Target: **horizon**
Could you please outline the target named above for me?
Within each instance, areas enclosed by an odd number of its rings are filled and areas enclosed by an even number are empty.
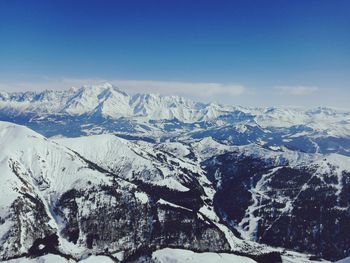
[[[24,1],[0,2],[0,90],[12,91],[39,90],[57,90],[107,81],[128,92],[155,93],[166,95],[179,95],[193,100],[251,107],[286,106],[348,108],[350,73],[350,16],[350,2],[345,0],[331,1],[270,1],[224,1],[217,3],[210,1],[193,2],[179,1],[175,3],[160,1],[103,1],[99,3],[91,1]]]
[[[219,105],[236,107],[245,109],[249,110],[254,109],[269,109],[273,108],[288,109],[297,110],[295,109],[305,110],[328,109],[339,111],[350,111],[350,107],[323,106],[322,105],[314,106],[287,105],[280,105],[274,104],[276,105],[262,106],[248,106],[237,104],[232,104],[222,103],[215,101],[209,101],[197,99],[193,99],[188,96],[179,95],[173,94],[164,94],[157,92],[148,92],[133,90],[135,91],[128,91],[117,86],[107,81],[101,81],[103,82],[95,83],[90,85],[88,84],[84,84],[80,86],[74,86],[68,87],[61,89],[47,89],[37,90],[15,91],[6,91],[0,89],[0,94],[1,92],[10,93],[21,93],[32,92],[38,94],[46,92],[61,92],[68,91],[72,89],[76,92],[83,88],[100,88],[104,86],[110,85],[111,87],[116,89],[120,92],[125,94],[131,97],[137,95],[154,95],[162,97],[174,97],[183,98],[191,101],[197,103],[202,103],[207,105],[210,104],[215,104]],[[102,88],[108,88],[107,86]]]

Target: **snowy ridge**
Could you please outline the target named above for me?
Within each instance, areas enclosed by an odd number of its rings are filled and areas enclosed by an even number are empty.
[[[141,180],[153,183],[162,186],[166,186],[172,189],[180,191],[187,191],[188,189],[179,183],[181,176],[186,177],[186,173],[182,169],[190,170],[195,173],[204,173],[199,167],[187,162],[183,161],[168,154],[155,149],[152,144],[144,143],[137,144],[118,137],[113,135],[97,135],[77,138],[68,138],[56,139],[57,142],[70,148],[77,152],[89,160],[91,160],[105,169],[128,180]],[[174,163],[178,168],[177,170],[173,170]]]
[[[306,125],[317,131],[322,131],[334,136],[350,136],[350,111],[321,107],[314,109],[273,107],[267,108],[252,108],[223,105],[212,103],[207,104],[195,102],[178,96],[166,96],[155,94],[143,94],[129,95],[118,88],[108,83],[99,85],[84,86],[79,89],[72,88],[64,91],[20,92],[13,93],[7,92],[0,92],[0,110],[7,112],[12,112],[17,114],[32,113],[36,115],[49,114],[54,115],[58,114],[79,115],[88,115],[99,114],[104,117],[115,119],[122,117],[130,117],[145,120],[169,120],[176,119],[185,123],[190,123],[204,121],[214,121],[220,124],[226,123],[229,119],[242,122],[256,123],[263,127],[289,127],[297,125]]]
[[[72,151],[49,140],[25,127],[9,123],[0,122],[0,138],[2,147],[0,151],[0,160],[2,175],[5,183],[10,183],[13,175],[13,169],[25,176],[22,179],[33,185],[40,185],[44,192],[46,188],[53,188],[52,190],[60,192],[65,191],[71,187],[79,187],[78,181],[80,181],[84,172],[85,163],[80,159]],[[92,181],[95,177],[96,182],[100,181],[97,172],[89,171]],[[11,191],[14,185],[3,185],[4,191]],[[66,176],[60,176],[64,169]],[[22,184],[18,183],[15,188]]]
[[[245,240],[256,240],[256,233],[258,225],[258,221],[262,219],[259,210],[262,206],[262,200],[269,198],[266,194],[267,188],[266,184],[271,178],[275,176],[280,169],[287,167],[298,170],[307,167],[313,171],[313,176],[319,177],[322,180],[331,174],[336,174],[339,180],[327,184],[337,189],[338,194],[343,191],[341,182],[345,172],[350,171],[350,158],[342,155],[332,154],[327,155],[302,153],[286,149],[275,150],[267,149],[255,144],[240,146],[236,146],[224,145],[210,138],[183,143],[177,142],[171,142],[155,144],[138,141],[131,142],[124,140],[112,135],[99,135],[79,138],[61,139],[58,141],[74,148],[84,156],[88,156],[97,163],[99,163],[107,169],[113,170],[107,163],[118,163],[117,153],[110,153],[108,149],[122,149],[128,144],[123,156],[131,156],[136,153],[137,158],[146,155],[141,152],[147,152],[148,156],[156,156],[158,151],[175,154],[179,159],[172,159],[171,155],[166,158],[181,163],[180,167],[186,167],[191,170],[196,171],[200,175],[199,180],[202,185],[211,185],[204,175],[206,173],[199,168],[202,162],[206,162],[206,167],[211,165],[206,161],[218,156],[228,154],[235,156],[235,160],[243,160],[247,158],[252,158],[263,162],[271,170],[262,176],[255,186],[248,191],[252,194],[253,203],[246,209],[246,214],[236,228]],[[201,214],[211,219],[223,232],[230,243],[233,250],[244,251],[248,251],[253,254],[257,251],[269,251],[269,248],[259,247],[249,242],[236,238],[226,226],[218,223],[219,219],[210,206],[205,205],[200,210]],[[287,205],[281,212],[287,215],[293,207],[293,201],[289,200],[287,196],[280,196],[278,201]],[[210,187],[204,187],[207,198],[214,200],[215,191]],[[160,199],[159,203],[165,204],[187,210],[188,208],[176,205]],[[310,186],[306,184],[299,189],[302,191],[307,190]],[[112,146],[106,146],[104,141],[108,141]],[[172,188],[172,184],[169,182],[164,184]],[[157,163],[156,159],[152,159],[152,165]],[[137,171],[137,165],[138,161],[133,161],[136,165],[134,169]],[[125,164],[119,163],[118,166],[122,168]],[[173,189],[181,190],[183,189],[174,187]],[[173,174],[169,177],[176,178]],[[216,163],[216,157],[212,160]],[[109,153],[105,155],[104,150]],[[157,179],[154,183],[158,184]],[[125,145],[118,145],[121,143]]]
[[[265,162],[275,166],[289,166],[293,167],[304,166],[313,166],[318,167],[317,172],[327,174],[329,168],[328,164],[330,164],[340,171],[350,171],[350,158],[346,156],[334,153],[328,154],[306,153],[295,151],[285,148],[278,148],[278,150],[263,147],[259,145],[255,144],[241,145],[243,146],[226,145],[216,141],[212,137],[207,137],[203,139],[192,141],[189,144],[196,153],[197,157],[202,161],[210,159],[212,157],[228,153],[236,153],[238,158],[251,157],[262,160]]]
[[[21,254],[26,252],[32,246],[33,238],[35,239],[35,234],[30,234],[37,223],[37,220],[41,220],[42,230],[48,233],[55,231],[61,227],[57,216],[52,214],[52,206],[55,206],[62,194],[72,189],[80,190],[87,189],[91,184],[100,185],[111,185],[110,179],[99,172],[89,168],[87,163],[76,154],[70,150],[51,141],[32,131],[25,127],[3,122],[0,122],[0,143],[3,147],[0,151],[0,165],[2,184],[1,183],[0,218],[6,222],[0,225],[0,242],[2,248],[0,252],[1,257],[5,255],[10,256],[18,249],[17,253]],[[21,235],[19,239],[15,234],[17,230],[18,224]],[[32,213],[30,210],[33,205],[37,211]],[[39,219],[37,217],[36,212],[41,214]],[[22,207],[27,207],[25,211],[21,211]],[[43,233],[37,232],[38,238]],[[61,243],[65,243],[62,238]],[[25,219],[25,223],[21,222]]]
[[[78,236],[72,240],[70,229],[74,224],[72,213],[78,212],[80,224],[85,224],[94,213],[105,209],[121,213],[126,209],[125,202],[129,205],[128,209],[136,209],[129,215],[133,218],[139,213],[149,213],[149,205],[156,205],[160,209],[158,217],[161,222],[167,222],[167,209],[178,211],[185,211],[183,216],[191,216],[183,222],[194,219],[194,223],[208,225],[208,220],[201,215],[207,214],[210,219],[217,220],[214,214],[210,214],[210,205],[202,202],[200,198],[190,192],[193,199],[185,199],[184,206],[176,204],[181,198],[177,200],[172,197],[175,193],[192,190],[185,186],[190,183],[201,189],[201,184],[206,185],[200,194],[212,198],[213,192],[201,169],[178,159],[174,156],[148,149],[144,143],[140,146],[114,136],[105,135],[66,140],[65,142],[73,148],[74,144],[73,140],[77,140],[82,152],[79,154],[22,126],[0,121],[0,144],[5,146],[0,150],[0,166],[2,183],[1,187],[2,197],[0,203],[0,258],[5,259],[28,253],[37,253],[41,255],[40,249],[46,249],[77,259],[84,257],[90,253],[97,253],[101,248],[90,243],[90,230],[80,226]],[[132,183],[135,179],[138,184],[144,182],[166,187],[163,191],[163,198],[174,200],[175,204],[164,200],[153,204],[149,197],[151,193],[145,192]],[[111,251],[120,251],[128,237],[123,237],[107,244]],[[45,238],[55,238],[56,235],[59,248],[51,247],[56,241],[45,243]],[[218,239],[218,247],[230,249],[225,240]],[[146,214],[140,214],[141,218],[148,227],[149,220]],[[223,237],[223,233],[214,228],[211,233]],[[149,177],[139,177],[138,172],[149,173]],[[93,216],[91,223],[96,224],[96,220]],[[99,162],[106,167],[95,166]],[[133,235],[132,229],[125,235]],[[93,163],[86,157],[94,158]],[[42,244],[34,245],[42,239]],[[117,218],[118,225],[123,223]],[[159,172],[153,178],[153,172]],[[120,165],[121,170],[115,170]],[[170,197],[166,196],[168,190]]]
[[[27,126],[47,137],[77,137],[89,135],[115,133],[128,139],[132,137],[141,138],[147,141],[181,141],[211,137],[222,144],[231,145],[247,145],[253,143],[273,149],[286,148],[302,152],[323,154],[334,153],[350,156],[350,111],[322,107],[314,109],[276,107],[264,108],[252,108],[196,102],[177,96],[165,96],[157,94],[140,94],[130,95],[108,83],[99,85],[85,86],[78,89],[73,88],[63,91],[53,91],[12,93],[0,92],[0,120],[9,121]]]
[[[92,86],[84,86],[78,90],[72,89],[65,91],[48,91],[38,92],[12,93],[0,92],[0,107],[4,110],[11,108],[19,113],[24,112],[42,114],[54,114],[83,115],[91,115],[99,113],[104,117],[116,118],[121,117],[144,117],[155,120],[162,119],[172,119],[176,118],[185,121],[195,121],[203,117],[205,113],[205,105],[193,102],[180,97],[174,96],[167,97],[156,94],[138,94],[131,96],[108,83]]]
[[[176,211],[184,216],[194,215],[193,219],[185,218],[184,222],[195,220],[192,224],[203,224],[207,227],[212,227],[215,234],[210,240],[211,244],[227,239],[228,244],[224,245],[225,250],[257,257],[274,252],[288,255],[280,249],[271,248],[237,238],[224,224],[220,223],[211,203],[214,197],[215,192],[198,161],[192,160],[186,155],[187,151],[195,151],[190,144],[171,143],[169,147],[175,147],[185,155],[176,157],[165,151],[165,143],[157,145],[140,141],[132,142],[110,135],[102,135],[69,139],[49,140],[25,127],[0,121],[0,143],[5,146],[0,150],[0,162],[3,182],[1,186],[2,198],[0,204],[0,226],[1,258],[7,258],[28,253],[27,251],[39,250],[37,256],[41,256],[40,249],[49,249],[62,256],[46,255],[33,260],[23,259],[29,262],[69,262],[61,256],[78,260],[86,258],[89,253],[101,253],[97,244],[89,245],[90,235],[82,225],[76,240],[72,241],[69,235],[72,222],[72,213],[77,209],[81,225],[98,211],[119,211],[123,206],[117,208],[120,202],[130,201],[128,209],[135,209],[131,215],[135,216],[136,211],[148,211],[152,201],[149,192],[145,192],[132,182],[146,182],[160,186],[165,186],[172,191],[179,193],[201,187],[203,189],[196,202],[206,200],[197,208],[186,200],[182,203],[177,202],[182,200],[171,199],[166,194],[154,204],[159,208],[158,221],[166,222],[169,211]],[[124,253],[121,248],[127,239],[124,237],[108,244],[113,254],[120,256]],[[213,253],[206,256],[228,260],[243,260],[254,262],[251,258]],[[50,244],[44,242],[35,248],[36,241],[57,235],[59,247],[46,248]],[[187,255],[189,262],[195,262],[203,256],[184,250],[181,255]],[[159,251],[152,256],[153,262],[162,262],[167,258],[164,253]],[[109,257],[91,257],[81,262],[95,262],[92,260],[103,260],[109,263]],[[108,195],[110,189],[115,189],[114,196],[124,196],[124,201]],[[145,170],[151,177],[144,177]],[[9,262],[21,262],[16,259]],[[218,250],[222,251],[218,242]],[[97,223],[94,218],[92,224]],[[37,220],[40,224],[38,229]]]

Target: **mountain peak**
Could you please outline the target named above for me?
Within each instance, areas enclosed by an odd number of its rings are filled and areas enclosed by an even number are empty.
[[[124,96],[128,96],[128,94],[120,89],[120,88],[115,86],[112,84],[108,82],[104,82],[102,83],[91,85],[84,85],[79,89],[77,90],[83,91],[85,90],[94,93],[101,93],[108,90],[109,91],[113,91],[118,92],[124,95]]]
[[[82,88],[89,89],[95,89],[106,88],[104,89],[108,88],[112,88],[114,86],[110,83],[106,82],[102,82],[100,83],[91,85],[87,85],[87,84],[82,85]]]

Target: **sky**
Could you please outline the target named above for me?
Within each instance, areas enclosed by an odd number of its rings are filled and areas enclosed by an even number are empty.
[[[350,108],[350,0],[214,0],[210,1],[202,0],[158,0],[101,0],[97,1],[81,0],[0,0],[0,90],[12,91],[29,90],[60,89],[108,81],[129,93],[142,92],[181,95],[198,100],[250,106],[274,106],[284,105],[313,107],[326,106]]]

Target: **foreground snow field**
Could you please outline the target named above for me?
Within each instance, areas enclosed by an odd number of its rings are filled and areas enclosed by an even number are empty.
[[[3,262],[10,263],[69,263],[78,262],[74,260],[69,260],[57,255],[49,254],[47,255],[41,256],[37,258],[21,258],[5,261]],[[115,263],[113,262],[115,261],[108,257],[104,256],[91,256],[84,259],[79,261],[79,262],[84,263]]]
[[[337,263],[350,263],[350,257],[343,259],[336,262]]]
[[[136,262],[143,263],[141,262],[148,263],[206,263],[254,263],[255,261],[249,258],[225,253],[209,253],[211,252],[197,253],[189,250],[165,248],[154,252],[153,252],[151,256],[142,258]],[[6,263],[72,263],[77,261],[73,260],[68,260],[62,257],[55,255],[50,254],[32,259],[26,258],[22,258],[6,261]],[[314,263],[318,262],[329,263],[329,261],[319,260],[313,261],[308,259],[307,255],[290,252],[288,254],[282,257],[282,263]],[[108,257],[104,256],[90,256],[85,259],[80,260],[77,262],[85,263],[113,263],[115,261]],[[350,261],[345,259],[338,262],[340,263],[346,263]]]

